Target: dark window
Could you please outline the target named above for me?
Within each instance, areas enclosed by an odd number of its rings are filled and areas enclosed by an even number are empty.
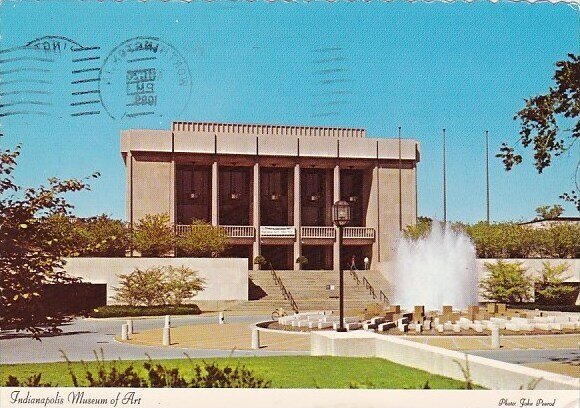
[[[289,209],[288,190],[289,186],[288,179],[288,169],[269,168],[265,168],[261,170],[260,181],[260,201],[261,205],[260,218],[261,225],[278,226],[284,226],[289,225],[289,218],[288,207]]]
[[[250,182],[249,168],[239,167],[225,167],[220,169],[219,180],[219,225],[249,225]]]
[[[326,200],[325,193],[326,175],[324,170],[316,169],[303,170],[301,177],[301,201],[302,207],[301,211],[302,221],[302,225],[309,226],[325,226],[325,206]]]
[[[342,170],[340,179],[341,189],[341,200],[349,202],[351,209],[351,221],[348,226],[364,226],[363,220],[362,201],[363,174],[361,170]]]
[[[211,170],[208,166],[180,165],[177,168],[176,180],[177,224],[190,224],[193,219],[199,219],[207,222],[211,222]]]

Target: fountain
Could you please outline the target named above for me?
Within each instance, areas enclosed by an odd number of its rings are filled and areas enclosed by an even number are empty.
[[[441,226],[439,222],[434,221],[431,232],[424,238],[415,241],[403,238],[398,241],[394,266],[391,276],[393,291],[392,304],[399,304],[406,309],[412,309],[414,305],[425,305],[427,310],[440,310],[445,305],[452,305],[456,308],[465,309],[470,305],[478,303],[478,281],[475,246],[465,233],[454,231],[447,225]]]

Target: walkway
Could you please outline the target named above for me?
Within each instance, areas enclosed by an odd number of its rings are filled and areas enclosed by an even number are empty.
[[[106,359],[140,360],[147,359],[146,353],[154,359],[184,358],[184,352],[193,357],[226,357],[288,355],[306,355],[310,353],[304,351],[264,350],[243,350],[231,348],[225,348],[183,349],[175,346],[169,347],[156,347],[126,344],[115,341],[114,337],[120,335],[121,325],[127,320],[121,319],[78,319],[62,327],[63,333],[58,336],[42,337],[42,341],[33,340],[22,333],[16,333],[12,331],[0,333],[0,364],[9,364],[43,362],[59,362],[64,361],[60,350],[64,351],[70,360],[75,361],[83,360],[87,361],[94,360],[94,351],[100,352],[102,348]],[[176,328],[173,332],[177,332],[181,326],[189,326],[205,325],[217,322],[217,316],[203,316],[172,317],[172,325]],[[233,326],[240,324],[246,327],[259,321],[267,320],[268,316],[226,316],[226,324],[221,327]],[[134,329],[136,332],[164,327],[164,318],[153,318],[134,319]]]

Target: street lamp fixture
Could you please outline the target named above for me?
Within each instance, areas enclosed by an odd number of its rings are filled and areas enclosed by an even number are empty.
[[[344,326],[344,288],[343,269],[341,265],[342,230],[343,227],[351,221],[351,211],[350,204],[346,201],[341,200],[334,203],[332,210],[333,221],[338,229],[338,255],[339,289],[339,326],[337,329],[338,332],[346,332],[346,328]]]

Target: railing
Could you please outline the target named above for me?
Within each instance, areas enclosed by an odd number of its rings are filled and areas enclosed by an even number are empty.
[[[381,290],[380,289],[379,296],[379,300],[382,302],[389,304],[390,302],[388,298],[385,293]]]
[[[288,300],[294,312],[298,313],[298,307],[292,295],[285,287],[281,279],[276,273],[271,264],[270,263],[271,273],[274,281],[276,285],[280,287],[281,290],[285,300]]]
[[[373,299],[376,299],[376,296],[375,291],[373,287],[367,279],[367,278],[363,276],[362,282],[365,286],[366,289],[370,291],[368,292],[372,295]]]
[[[345,227],[343,230],[343,238],[347,239],[351,238],[368,239],[375,239],[375,232],[374,228],[366,227]]]
[[[296,235],[296,231],[294,226],[260,226],[260,237],[269,237],[290,238],[294,238]]]
[[[335,239],[335,228],[326,226],[306,226],[301,228],[301,234],[302,238],[326,238]]]
[[[373,300],[377,298],[375,289],[374,288],[367,278],[363,276],[362,281],[362,283],[356,271],[352,268],[351,267],[350,272],[350,273],[354,280],[356,281],[357,285],[360,285],[361,283],[365,285],[365,289],[369,290],[369,293],[373,296]],[[379,289],[379,300],[380,302],[389,303],[389,299],[383,291]]]
[[[358,285],[360,285],[360,280],[358,276],[358,275],[355,270],[351,268],[350,271],[351,276],[353,276],[353,278],[357,284]]]
[[[255,238],[255,230],[253,226],[246,226],[224,225],[219,225],[225,232],[228,237],[233,238]],[[203,225],[197,226],[189,225],[175,225],[175,231],[177,235],[189,232],[193,228],[203,228],[207,226]]]
[[[228,225],[220,226],[225,229],[227,236],[233,238],[255,238],[255,230],[253,226],[242,226]]]

